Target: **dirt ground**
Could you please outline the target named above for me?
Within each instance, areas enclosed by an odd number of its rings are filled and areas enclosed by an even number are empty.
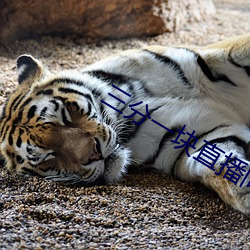
[[[127,176],[117,185],[83,188],[73,188],[65,187],[33,177],[28,178],[9,173],[4,169],[0,169],[0,249],[172,249],[250,249],[250,218],[234,210],[222,202],[216,194],[200,185],[181,182],[171,177],[159,174],[152,171],[143,171],[139,169]],[[75,37],[56,38],[48,37],[13,43],[0,47],[0,106],[6,98],[17,82],[15,60],[20,54],[27,53],[41,59],[53,71],[72,68],[80,69],[89,64],[112,53],[131,48],[135,48],[150,44],[172,45],[181,44],[203,45],[232,36],[250,32],[250,0],[216,0],[217,14],[209,21],[186,26],[177,33],[171,34],[167,33],[153,38],[129,39],[118,41],[99,41],[94,43]]]

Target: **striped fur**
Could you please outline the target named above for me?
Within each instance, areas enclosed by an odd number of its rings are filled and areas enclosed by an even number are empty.
[[[250,164],[249,150],[250,133],[249,129],[250,113],[249,103],[250,91],[250,33],[242,36],[200,48],[154,46],[125,52],[105,59],[86,68],[82,72],[64,71],[54,75],[44,70],[42,63],[28,55],[20,56],[17,62],[19,72],[19,86],[6,102],[3,111],[0,128],[1,134],[0,152],[6,160],[6,168],[22,172],[36,174],[52,180],[73,184],[89,185],[111,183],[119,180],[128,165],[134,162],[144,165],[150,165],[167,174],[173,174],[182,180],[200,182],[216,191],[224,201],[244,213],[250,213],[250,190],[246,185],[250,179],[249,177],[243,186],[235,185],[221,175],[217,175],[210,169],[193,158],[198,156],[206,141],[213,144],[223,151],[214,167],[217,173],[221,170],[221,165],[229,154]],[[186,125],[181,139],[186,141],[194,130],[197,141],[194,148],[188,147],[189,158],[184,147],[176,148],[173,142],[182,126]],[[133,113],[132,107],[143,115],[137,114],[130,118],[123,118]],[[116,88],[121,89],[130,95],[123,93]],[[144,118],[140,125],[135,125]],[[142,101],[140,105],[132,106]]]

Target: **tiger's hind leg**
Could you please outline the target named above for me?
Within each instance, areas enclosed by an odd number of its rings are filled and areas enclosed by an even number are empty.
[[[235,136],[226,136],[228,137],[214,139],[214,143],[217,139],[217,143],[213,144],[206,144],[202,146],[196,151],[192,152],[189,157],[185,154],[176,165],[174,171],[175,176],[183,180],[188,181],[200,182],[209,188],[217,192],[222,200],[237,210],[245,214],[250,214],[250,162],[249,160],[250,144]],[[212,152],[212,145],[216,145]]]

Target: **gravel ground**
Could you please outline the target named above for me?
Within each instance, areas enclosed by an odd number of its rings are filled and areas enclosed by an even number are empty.
[[[69,188],[36,178],[28,178],[9,173],[4,169],[0,169],[0,188],[1,192],[0,201],[0,249],[167,249],[250,249],[250,219],[222,202],[216,194],[200,185],[180,182],[171,177],[161,175],[153,171],[148,171],[137,169],[128,175],[118,185],[83,188]],[[250,0],[216,0],[217,13],[211,21],[186,26],[176,34],[166,34],[152,38],[121,40],[123,41],[99,41],[95,43],[74,37],[57,38],[45,37],[39,39],[17,42],[0,47],[0,106],[16,83],[15,61],[17,56],[23,53],[29,53],[39,58],[50,67],[52,71],[71,68],[80,68],[108,55],[125,49],[134,48],[150,44],[160,44],[164,45],[181,44],[203,45],[235,35],[250,32]]]

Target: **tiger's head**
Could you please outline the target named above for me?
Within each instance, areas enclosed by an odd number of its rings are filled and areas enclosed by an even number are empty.
[[[18,86],[5,103],[0,123],[1,138],[0,151],[5,160],[7,168],[19,172],[33,174],[41,176],[57,181],[73,184],[89,185],[98,184],[111,183],[117,180],[125,169],[129,156],[129,151],[119,144],[115,127],[108,123],[104,116],[100,106],[100,102],[89,88],[85,84],[81,79],[82,75],[76,76],[71,73],[56,75],[50,74],[43,66],[41,62],[28,55],[24,55],[19,57],[17,61],[18,75]]]

